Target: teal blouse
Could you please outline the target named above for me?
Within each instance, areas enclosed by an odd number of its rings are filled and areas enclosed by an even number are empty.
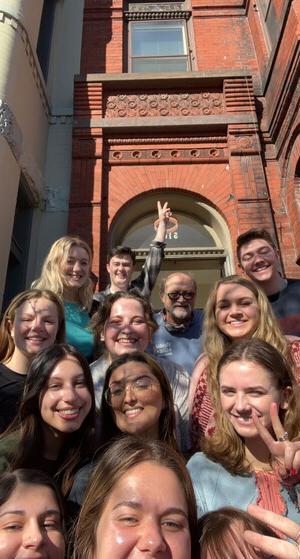
[[[93,356],[94,341],[94,337],[92,333],[88,328],[90,321],[90,317],[87,311],[81,307],[79,303],[73,302],[64,302],[65,317],[66,323],[66,341],[80,351],[85,356],[88,361],[91,361]]]

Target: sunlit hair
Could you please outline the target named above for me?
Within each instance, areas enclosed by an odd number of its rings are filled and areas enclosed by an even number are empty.
[[[225,350],[232,344],[234,340],[229,339],[218,327],[215,314],[218,289],[222,285],[228,285],[233,284],[242,286],[246,288],[253,294],[258,305],[259,317],[257,327],[250,337],[263,339],[278,349],[285,357],[289,359],[289,352],[287,342],[279,327],[271,306],[265,294],[255,283],[248,279],[237,275],[233,275],[217,281],[210,294],[205,308],[204,321],[204,351],[209,361],[208,387],[212,399],[217,390],[216,373],[218,363]]]
[[[240,264],[241,264],[241,249],[244,245],[249,243],[254,240],[260,239],[264,240],[277,252],[277,248],[275,242],[268,230],[263,228],[259,229],[251,229],[242,234],[238,236],[237,241],[237,257]]]
[[[291,368],[287,360],[278,350],[264,340],[254,339],[246,340],[232,344],[226,351],[220,360],[217,369],[218,391],[215,398],[216,405],[215,412],[216,427],[212,437],[203,440],[203,450],[211,459],[222,464],[230,473],[239,474],[251,472],[251,464],[246,463],[245,445],[242,439],[235,430],[226,413],[222,410],[220,398],[220,391],[219,378],[223,367],[229,363],[247,361],[258,365],[267,371],[278,390],[283,390],[291,386],[291,391],[286,409],[279,408],[279,417],[291,441],[300,440],[300,390],[297,384]]]
[[[89,259],[89,265],[91,268],[92,260],[92,253],[91,249],[87,243],[78,237],[68,236],[64,236],[55,241],[51,247],[49,252],[44,261],[40,278],[33,283],[33,286],[42,289],[50,289],[63,299],[64,289],[64,284],[61,267],[68,259],[70,251],[73,247],[78,247],[82,248],[87,252]],[[78,296],[80,302],[83,307],[89,310],[91,306],[93,297],[92,282],[88,274],[85,284],[79,288]]]
[[[104,302],[99,305],[98,311],[93,315],[90,326],[93,333],[99,342],[103,333],[106,321],[110,318],[112,307],[114,303],[120,299],[124,299],[136,301],[140,303],[143,309],[146,322],[151,332],[151,335],[159,328],[155,320],[151,304],[148,299],[144,297],[137,292],[134,291],[128,292],[119,291],[111,294],[104,298]]]
[[[108,448],[97,465],[89,484],[76,529],[73,559],[92,559],[96,550],[96,533],[99,521],[103,513],[111,492],[122,477],[129,473],[130,469],[144,462],[152,462],[169,469],[175,474],[181,485],[186,501],[188,513],[188,519],[192,545],[192,557],[195,557],[193,546],[195,545],[196,527],[197,522],[195,498],[192,484],[183,459],[175,450],[165,443],[158,441],[143,441],[132,436],[127,436],[118,440]],[[152,479],[147,479],[149,494],[152,490]]]
[[[65,341],[65,326],[64,309],[60,298],[51,291],[46,289],[39,289],[32,289],[19,293],[10,303],[3,316],[0,327],[0,362],[5,362],[10,359],[14,352],[15,344],[10,332],[14,322],[17,309],[24,303],[33,299],[39,299],[43,297],[54,303],[56,305],[58,317],[58,328],[56,336],[56,343],[61,343]]]
[[[182,275],[191,280],[195,294],[197,290],[197,285],[196,281],[190,273],[184,272],[173,272],[168,275],[162,278],[162,279],[159,286],[159,292],[162,296],[165,292],[165,288],[167,283],[173,276]]]
[[[172,390],[168,379],[162,368],[159,365],[149,354],[142,352],[132,352],[134,353],[124,354],[113,361],[107,369],[104,384],[100,412],[101,418],[100,423],[103,427],[103,443],[108,443],[114,437],[121,434],[121,432],[116,425],[114,418],[114,413],[113,409],[107,402],[105,398],[105,393],[109,386],[110,379],[114,371],[119,367],[125,364],[134,362],[147,365],[159,383],[162,395],[164,406],[161,412],[159,420],[159,439],[164,441],[177,450],[178,449],[175,436],[176,425]],[[141,433],[141,437],[144,435]]]
[[[275,533],[264,523],[254,518],[247,512],[231,507],[224,507],[215,511],[206,513],[198,522],[198,533],[200,548],[198,557],[202,559],[239,559],[242,557],[257,558],[261,556],[256,554],[252,546],[244,540],[243,536],[244,530],[251,530],[263,535],[273,537],[277,537]]]
[[[60,512],[61,531],[63,532],[64,520],[64,505],[61,493],[53,479],[47,474],[39,470],[31,469],[19,469],[6,473],[0,476],[0,507],[6,503],[18,486],[23,485],[47,487],[51,490],[56,501]],[[25,503],[20,503],[22,507],[27,504]]]
[[[81,464],[92,457],[95,449],[95,403],[93,383],[88,363],[82,354],[68,344],[55,344],[35,356],[31,363],[25,382],[24,392],[17,416],[7,430],[0,436],[0,440],[14,432],[19,440],[16,452],[10,463],[11,469],[24,468],[33,468],[38,469],[43,462],[44,440],[44,421],[41,416],[41,403],[48,386],[49,379],[56,366],[70,356],[77,361],[83,372],[86,385],[91,397],[91,408],[78,430],[73,433],[66,435],[63,447],[59,457],[59,466],[55,476],[60,482],[62,492],[65,496],[72,487],[74,475]]]

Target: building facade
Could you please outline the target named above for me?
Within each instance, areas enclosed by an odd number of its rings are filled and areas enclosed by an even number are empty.
[[[27,287],[39,273],[42,261],[49,247],[55,239],[67,232],[72,153],[72,127],[74,75],[80,72],[81,41],[84,0],[0,0],[0,166],[1,170],[0,193],[0,220],[1,226],[0,249],[0,299],[5,307],[13,295]]]
[[[105,283],[105,260],[108,245],[129,244],[135,248],[140,259],[144,258],[154,230],[156,199],[169,201],[175,216],[168,233],[164,270],[191,270],[201,286],[199,304],[204,302],[211,283],[221,275],[237,271],[234,250],[237,235],[252,227],[266,227],[276,238],[281,251],[283,272],[289,277],[300,277],[297,261],[300,255],[299,184],[299,36],[300,2],[283,0],[189,0],[177,1],[85,0],[80,73],[75,79],[74,93],[73,156],[69,216],[69,231],[85,237],[94,247],[94,271],[100,278],[101,288]]]

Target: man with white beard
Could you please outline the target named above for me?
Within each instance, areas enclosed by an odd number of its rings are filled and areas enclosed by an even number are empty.
[[[154,333],[149,350],[154,356],[165,357],[174,361],[181,365],[190,373],[196,360],[202,351],[200,339],[202,331],[203,312],[200,310],[194,310],[197,286],[195,281],[190,274],[183,272],[175,272],[164,278],[160,286],[160,297],[164,306],[162,310],[155,314],[155,319],[159,326],[158,330]]]

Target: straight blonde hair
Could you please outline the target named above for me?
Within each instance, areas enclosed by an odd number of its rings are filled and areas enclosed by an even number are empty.
[[[48,289],[54,292],[63,300],[64,286],[61,270],[61,266],[68,258],[70,250],[74,247],[79,247],[84,249],[88,254],[90,268],[92,263],[92,253],[91,249],[87,243],[78,237],[74,236],[64,236],[55,241],[51,247],[49,252],[44,261],[40,278],[38,278],[31,286],[42,289]],[[90,278],[88,277],[84,285],[79,290],[78,294],[80,303],[82,307],[89,311],[92,304],[93,295],[92,282]]]

